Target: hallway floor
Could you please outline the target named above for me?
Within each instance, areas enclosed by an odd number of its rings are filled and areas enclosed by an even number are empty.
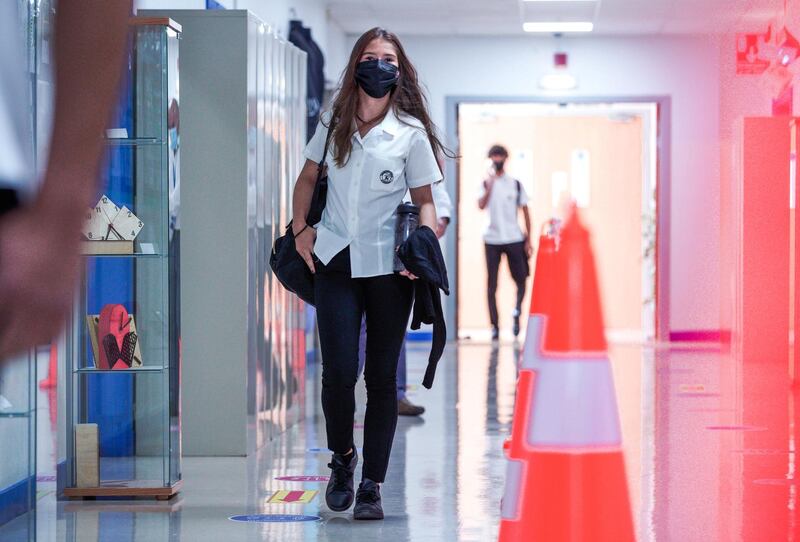
[[[230,542],[265,540],[288,541],[496,541],[505,473],[502,445],[509,432],[514,403],[516,350],[512,345],[464,344],[450,346],[430,392],[415,384],[421,381],[427,356],[424,345],[413,345],[409,352],[410,399],[428,408],[422,419],[400,418],[387,480],[382,489],[386,519],[381,522],[353,522],[352,513],[332,513],[324,506],[324,483],[278,481],[279,476],[327,476],[329,453],[316,450],[325,447],[323,421],[318,404],[319,380],[312,367],[308,374],[308,418],[250,458],[185,458],[183,471],[184,489],[173,501],[106,501],[56,502],[52,480],[41,479],[37,540],[95,542],[223,541]],[[616,346],[611,353],[622,426],[633,516],[639,541],[757,541],[800,540],[795,471],[798,401],[785,376],[785,362],[741,363],[705,344],[659,349],[637,346]],[[320,521],[300,523],[259,523],[230,521],[230,515],[285,514],[320,516]],[[279,490],[319,490],[309,504],[268,504],[269,497]],[[360,383],[355,437],[360,440],[364,393]],[[40,400],[40,417],[48,419],[48,402]],[[40,432],[40,446],[47,441]]]

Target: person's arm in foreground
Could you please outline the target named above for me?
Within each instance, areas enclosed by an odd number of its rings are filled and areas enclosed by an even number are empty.
[[[80,264],[78,253],[81,226],[84,214],[96,189],[100,160],[103,149],[103,132],[117,97],[127,37],[127,24],[132,8],[131,0],[60,0],[55,21],[55,108],[51,148],[43,184],[38,196],[30,205],[7,215],[0,221],[0,360],[36,345],[49,342],[60,329],[71,304]]]

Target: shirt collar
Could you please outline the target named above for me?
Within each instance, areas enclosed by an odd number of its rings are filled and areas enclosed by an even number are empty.
[[[392,136],[396,136],[401,126],[399,125],[401,124],[394,110],[394,108],[390,108],[380,125],[379,125],[382,131]]]
[[[401,123],[396,114],[393,107],[390,107],[389,111],[378,125],[370,131],[370,133],[377,128],[387,134],[393,137],[397,135],[401,127]],[[353,137],[361,142],[362,138],[358,132],[357,125],[354,118],[353,127],[354,132]]]

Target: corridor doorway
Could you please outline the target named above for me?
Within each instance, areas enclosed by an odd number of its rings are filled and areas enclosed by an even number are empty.
[[[506,169],[509,175],[519,180],[529,196],[534,250],[543,224],[552,218],[562,218],[568,200],[577,200],[585,223],[591,231],[607,331],[610,341],[639,343],[656,337],[658,306],[658,136],[659,103],[655,102],[586,103],[460,103],[456,112],[460,159],[458,171],[457,316],[459,338],[482,342],[490,339],[490,325],[488,316],[485,253],[482,235],[487,219],[486,212],[478,209],[477,200],[480,186],[491,164],[485,154],[494,143],[504,145],[510,154]],[[511,321],[516,289],[505,260],[501,264],[497,295],[502,339],[511,339]],[[525,300],[522,309],[524,315],[528,312],[536,252],[534,252]],[[517,217],[524,228],[522,214]]]

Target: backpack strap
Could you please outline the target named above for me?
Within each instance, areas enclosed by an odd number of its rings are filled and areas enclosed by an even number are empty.
[[[517,191],[516,204],[518,208],[521,206],[521,184],[519,180],[515,178],[516,187]]]
[[[326,139],[322,158],[318,165],[317,180],[318,182],[322,176],[323,171],[330,144],[335,127],[335,122],[332,116],[330,123],[328,127],[328,131],[326,135]]]

